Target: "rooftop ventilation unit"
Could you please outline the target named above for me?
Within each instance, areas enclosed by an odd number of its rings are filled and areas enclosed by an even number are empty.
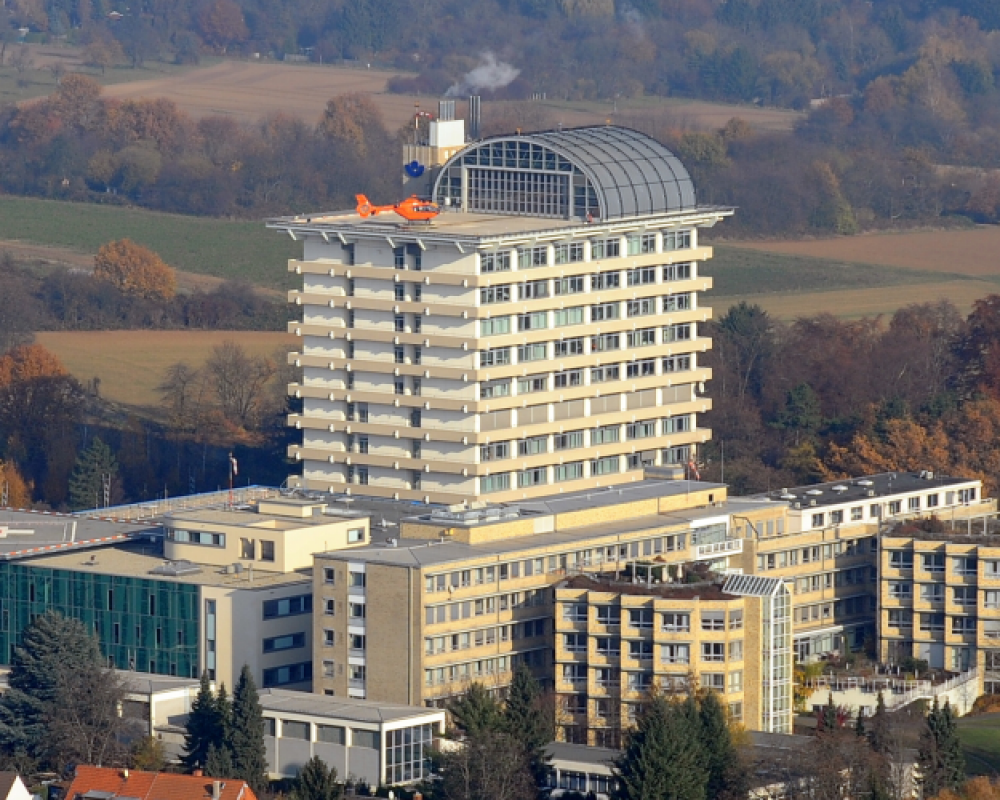
[[[810,489],[805,492],[805,494],[813,497],[822,495],[823,494],[822,490],[816,489]]]
[[[837,485],[832,487],[832,491],[838,493],[848,492],[848,487],[844,485]]]
[[[179,560],[177,561],[168,561],[150,570],[148,574],[160,575],[174,577],[197,574],[201,573],[202,569],[198,565],[186,560]]]
[[[873,485],[872,481],[868,479],[862,479],[855,482],[860,486],[869,487]]]
[[[797,495],[789,493],[787,491],[780,495],[780,499],[787,500],[795,500]]]

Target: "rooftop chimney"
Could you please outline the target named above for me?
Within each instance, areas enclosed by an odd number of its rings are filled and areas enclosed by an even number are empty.
[[[203,776],[203,772],[201,768],[197,768],[192,771],[192,775],[196,777],[200,777]]]
[[[481,124],[481,97],[474,95],[469,97],[468,115],[469,137],[471,141],[475,141],[480,138]]]
[[[214,780],[212,783],[212,796],[213,800],[220,800],[221,796],[222,782],[219,780]]]

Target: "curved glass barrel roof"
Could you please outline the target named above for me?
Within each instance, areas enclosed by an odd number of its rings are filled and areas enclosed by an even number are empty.
[[[687,170],[673,153],[652,138],[629,128],[604,126],[495,137],[471,145],[447,161],[434,183],[433,199],[444,207],[471,212],[568,218],[611,220],[691,209],[696,205],[694,186]]]

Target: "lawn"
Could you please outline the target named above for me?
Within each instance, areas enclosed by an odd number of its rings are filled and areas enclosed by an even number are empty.
[[[172,266],[184,271],[227,279],[240,279],[262,286],[277,289],[291,288],[297,283],[287,271],[286,261],[290,258],[301,257],[301,246],[280,233],[266,229],[263,222],[226,220],[176,215],[123,207],[6,196],[0,196],[0,238],[71,248],[79,252],[94,253],[103,244],[113,239],[129,238],[157,252]]]
[[[1000,775],[1000,713],[984,714],[958,719],[958,731],[966,758],[968,775]]]
[[[162,382],[167,367],[179,361],[199,368],[208,358],[214,348],[227,340],[236,341],[252,354],[273,358],[280,348],[293,345],[297,339],[290,334],[278,332],[210,331],[95,331],[91,332],[43,332],[36,335],[36,341],[56,354],[72,375],[84,383],[98,376],[102,397],[125,405],[149,407],[158,405],[161,399],[155,388]]]
[[[845,318],[891,313],[907,304],[949,298],[962,312],[967,312],[975,300],[999,289],[990,277],[955,271],[921,269],[887,264],[862,263],[786,252],[769,252],[740,246],[716,245],[714,258],[704,264],[700,271],[714,278],[714,287],[705,300],[720,316],[731,305],[744,299],[762,306],[776,317],[786,319],[826,312]]]

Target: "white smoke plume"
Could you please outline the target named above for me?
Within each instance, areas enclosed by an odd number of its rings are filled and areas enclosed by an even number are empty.
[[[481,63],[447,90],[445,97],[463,96],[469,94],[475,94],[485,91],[494,91],[505,87],[515,80],[521,71],[506,62],[498,61],[494,53],[486,52],[481,57]]]

